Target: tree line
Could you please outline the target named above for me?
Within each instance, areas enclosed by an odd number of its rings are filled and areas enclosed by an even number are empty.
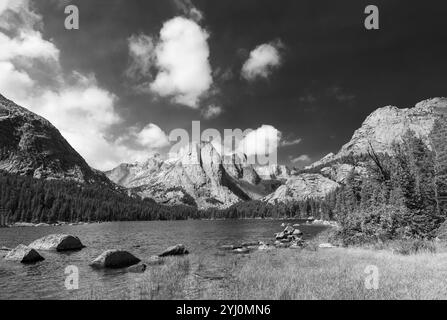
[[[199,218],[199,213],[196,208],[189,206],[166,206],[158,204],[151,200],[128,195],[120,191],[98,185],[56,180],[46,180],[0,172],[0,206],[7,215],[7,220],[11,223],[15,222],[54,223],[58,221],[75,222],[146,220],[177,220],[191,218]]]

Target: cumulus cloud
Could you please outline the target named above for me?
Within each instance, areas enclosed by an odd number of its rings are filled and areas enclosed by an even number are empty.
[[[262,125],[261,127],[248,133],[240,142],[238,146],[238,152],[242,152],[248,156],[263,155],[268,155],[276,152],[281,139],[282,134],[277,129],[270,125]]]
[[[298,157],[291,159],[291,162],[295,164],[302,164],[311,162],[311,158],[307,155],[306,154],[302,155]]]
[[[34,82],[26,72],[22,72],[17,70],[11,62],[7,61],[0,61],[0,92],[11,97],[21,100],[25,99],[29,92],[34,86]]]
[[[182,17],[177,17],[165,22],[160,32],[160,38],[156,50],[156,61],[159,71],[154,81],[151,85],[151,90],[162,96],[172,96],[175,102],[194,108],[198,108],[198,102],[200,97],[210,88],[212,83],[211,68],[208,60],[209,56],[209,49],[207,40],[210,35],[195,22]]]
[[[271,75],[272,71],[280,66],[282,62],[281,53],[281,49],[283,48],[283,44],[279,40],[273,42],[259,45],[255,49],[251,51],[248,59],[244,64],[242,68],[241,74],[243,78],[249,81],[254,80],[258,78],[267,78]]]
[[[176,103],[197,109],[201,98],[209,91],[213,83],[211,67],[209,61],[210,52],[207,40],[209,36],[208,32],[193,20],[182,17],[176,17],[164,23],[157,40],[146,35],[132,36],[129,40],[129,50],[132,62],[130,68],[130,73],[143,75],[147,78],[152,78],[151,71],[152,65],[156,70],[156,74],[150,84],[144,84],[146,90],[163,97],[170,97]],[[140,84],[139,89],[143,89]]]
[[[223,109],[219,106],[215,105],[211,105],[209,106],[203,110],[202,109],[202,114],[205,119],[210,120],[208,119],[213,119],[219,116],[223,111]]]
[[[286,147],[300,144],[302,140],[301,138],[296,138],[298,139],[285,140],[281,141],[281,147]]]
[[[170,145],[169,140],[165,132],[161,128],[154,124],[150,123],[140,131],[133,132],[137,141],[141,146],[151,148],[162,148]]]
[[[48,59],[59,60],[59,50],[50,42],[42,39],[42,36],[40,32],[30,31],[21,31],[19,35],[15,38],[10,38],[4,34],[0,34],[0,47],[2,48],[0,51],[0,60],[5,60],[18,59],[23,57],[31,59]]]
[[[31,9],[29,0],[1,0],[0,5],[0,14],[1,28],[7,31],[0,31],[0,93],[19,104],[44,117],[54,124],[71,145],[94,167],[101,169],[109,169],[121,162],[148,154],[147,150],[130,148],[126,144],[120,143],[123,139],[111,140],[108,135],[111,126],[119,124],[123,121],[115,109],[117,97],[112,93],[100,86],[93,75],[85,75],[75,72],[64,74],[60,65],[59,57],[60,51],[51,41],[43,39],[41,30],[42,24],[42,17]],[[144,148],[157,148],[164,144],[159,142],[162,136],[155,126],[150,124],[140,132],[125,132],[128,137],[135,136]],[[36,65],[42,65],[56,74],[37,72]],[[57,85],[44,85],[56,79]],[[151,136],[157,136],[157,140],[151,140]]]
[[[191,0],[174,0],[174,2],[177,8],[187,17],[197,22],[200,22],[203,18],[203,13],[198,9],[194,6]]]

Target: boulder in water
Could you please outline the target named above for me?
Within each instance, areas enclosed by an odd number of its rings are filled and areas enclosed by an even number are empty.
[[[37,251],[29,247],[22,244],[21,244],[14,249],[7,253],[7,254],[4,259],[8,261],[12,261],[19,262],[24,264],[28,264],[35,263],[41,261],[45,260],[44,259]]]
[[[299,229],[295,229],[292,234],[292,235],[297,236],[299,236],[303,234]]]
[[[62,234],[52,234],[36,240],[29,245],[29,247],[38,250],[63,251],[69,251],[80,250],[85,247],[81,242],[79,238],[74,236]]]
[[[166,249],[163,253],[159,254],[159,257],[173,256],[180,255],[184,255],[189,254],[189,252],[183,244],[180,244],[173,246]]]
[[[121,250],[107,250],[99,256],[93,261],[91,262],[90,266],[97,269],[115,269],[126,268],[138,264],[141,260],[137,258],[129,252]]]

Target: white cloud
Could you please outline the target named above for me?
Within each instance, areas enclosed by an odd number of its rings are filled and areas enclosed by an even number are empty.
[[[109,139],[108,134],[111,126],[121,124],[123,120],[115,109],[117,98],[114,94],[105,89],[100,87],[93,75],[84,75],[74,72],[67,75],[62,72],[59,59],[59,49],[50,41],[43,39],[42,34],[36,26],[41,26],[43,18],[31,9],[29,1],[25,0],[0,0],[0,21],[1,27],[12,32],[5,33],[0,31],[0,93],[19,104],[44,117],[57,127],[61,133],[67,140],[86,160],[93,167],[101,169],[109,169],[121,162],[139,159],[165,143],[158,127],[151,123],[141,131],[129,132],[115,141]],[[135,138],[146,149],[128,147],[123,141],[130,138]],[[37,61],[55,74],[38,72],[35,66]],[[57,81],[57,85],[44,86],[49,79]],[[10,19],[12,12],[21,18],[15,19]]]
[[[254,80],[258,78],[268,78],[274,69],[279,67],[282,62],[280,50],[283,46],[280,41],[276,41],[266,44],[261,44],[251,51],[248,59],[243,65],[241,73],[242,77],[249,81]]]
[[[2,48],[0,51],[0,60],[8,60],[20,58],[37,59],[48,59],[59,60],[59,50],[50,42],[42,39],[42,36],[40,32],[30,31],[22,31],[16,38],[10,38],[4,34],[0,33],[0,47]]]
[[[296,138],[298,139],[286,140],[282,141],[281,144],[282,147],[286,147],[300,144],[302,140],[301,138]]]
[[[165,22],[160,32],[160,39],[156,49],[156,61],[159,71],[154,81],[151,85],[151,90],[162,96],[172,96],[175,102],[194,108],[198,108],[198,102],[200,98],[210,87],[212,83],[211,68],[208,60],[209,56],[209,49],[207,40],[210,35],[195,22],[182,17],[177,17]]]
[[[223,110],[220,106],[214,105],[210,105],[202,111],[202,114],[204,118],[208,120],[211,119],[218,117],[223,111]]]
[[[291,162],[295,164],[300,163],[307,163],[311,162],[311,158],[307,155],[305,154],[303,155],[302,155],[293,159],[291,159]]]
[[[138,142],[141,146],[151,148],[162,148],[168,146],[170,143],[167,135],[161,128],[154,124],[150,123],[139,132],[135,134]]]
[[[151,79],[150,69],[153,65],[158,72],[153,80],[146,89],[163,97],[170,97],[175,102],[195,109],[199,108],[199,101],[208,91],[213,83],[211,67],[209,61],[209,47],[207,42],[209,34],[194,21],[183,17],[176,17],[165,22],[160,32],[158,40],[154,41],[152,37],[144,35],[132,36],[129,41],[129,50],[132,61],[130,68],[132,74],[141,74]]]
[[[25,99],[29,92],[34,86],[34,82],[29,76],[26,72],[22,72],[15,69],[14,65],[8,61],[0,61],[0,93],[21,100]]]
[[[248,156],[261,155],[268,155],[276,152],[282,135],[277,129],[270,125],[262,125],[261,127],[247,134],[240,142],[238,146],[238,152],[242,152]]]

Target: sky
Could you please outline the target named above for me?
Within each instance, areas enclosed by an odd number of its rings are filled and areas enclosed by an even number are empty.
[[[201,129],[214,128],[223,133],[224,129],[252,129],[278,145],[278,162],[299,167],[319,159],[330,152],[337,152],[372,111],[383,106],[411,107],[421,100],[446,95],[447,53],[447,5],[435,0],[420,2],[394,1],[264,0],[72,0],[0,0],[0,93],[51,121],[77,151],[95,168],[106,170],[124,162],[142,161],[153,153],[166,154],[173,145],[168,136],[172,130],[180,128],[191,131],[192,121],[200,121]],[[367,30],[364,25],[366,5],[375,4],[379,10],[379,30]],[[75,5],[79,10],[79,30],[67,30],[64,25],[67,16],[64,12],[67,5]],[[241,144],[254,154],[266,151],[247,137]]]

